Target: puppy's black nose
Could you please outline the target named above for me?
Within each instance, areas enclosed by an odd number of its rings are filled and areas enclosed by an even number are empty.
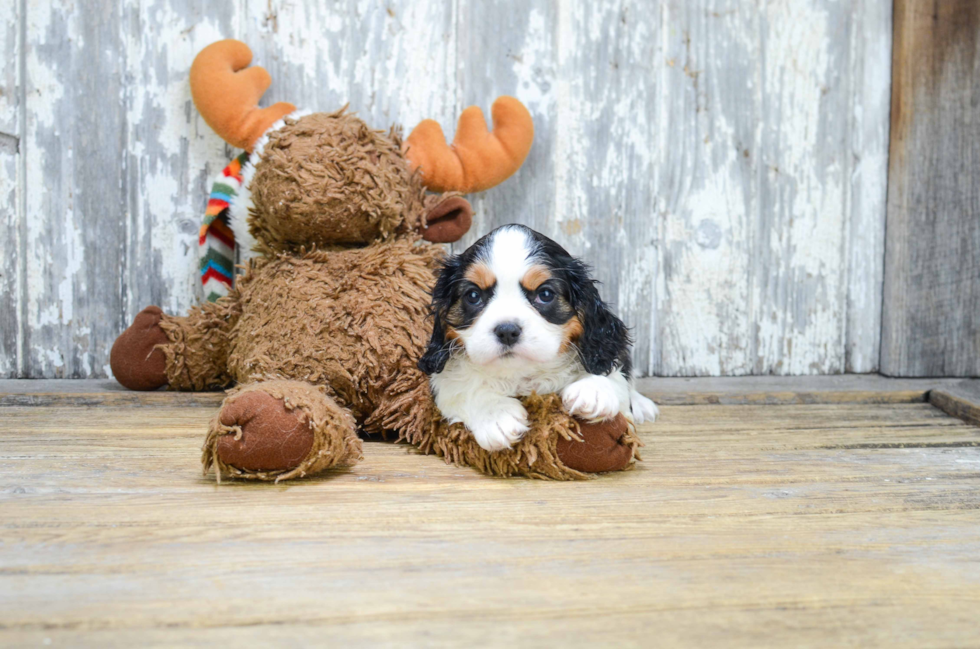
[[[522,331],[521,326],[514,322],[506,322],[497,325],[494,330],[496,336],[500,343],[508,347],[516,344],[520,338]]]

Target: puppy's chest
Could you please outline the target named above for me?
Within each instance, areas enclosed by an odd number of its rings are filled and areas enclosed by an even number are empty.
[[[566,386],[585,376],[585,372],[580,362],[573,355],[567,355],[556,362],[533,368],[527,368],[522,371],[515,371],[511,373],[486,377],[487,381],[495,391],[515,397],[558,392]]]

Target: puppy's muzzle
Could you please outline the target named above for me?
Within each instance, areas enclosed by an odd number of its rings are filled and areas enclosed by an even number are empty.
[[[494,333],[499,342],[506,347],[511,347],[515,345],[519,342],[522,332],[521,326],[515,322],[506,322],[497,325],[494,329]]]

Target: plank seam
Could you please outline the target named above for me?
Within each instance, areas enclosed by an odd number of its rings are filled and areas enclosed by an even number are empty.
[[[897,93],[901,87],[900,80],[896,80],[896,74],[901,72],[901,66],[897,65],[895,59],[904,43],[901,38],[901,22],[904,18],[904,5],[896,0],[893,4],[892,25],[892,39],[891,78],[890,89],[888,146],[887,150],[885,216],[883,230],[882,274],[880,308],[878,366],[878,371],[884,376],[897,376],[891,372],[888,353],[891,347],[886,345],[886,330],[888,326],[886,297],[889,293],[890,278],[889,267],[889,227],[891,219],[892,166],[894,154],[893,146],[897,146],[895,134],[896,125],[894,107]]]
[[[20,150],[20,139],[19,135],[15,135],[3,132],[0,132],[0,152],[4,153],[17,155]]]
[[[27,24],[27,0],[19,0],[18,5],[18,42],[16,48],[19,58],[17,69],[18,85],[18,131],[19,141],[17,167],[18,177],[16,183],[18,195],[16,208],[17,216],[17,271],[16,285],[18,294],[16,298],[17,348],[16,372],[19,378],[27,378],[27,351],[26,328],[27,298],[27,262],[26,258],[27,228],[27,68],[26,60]]]
[[[645,394],[661,405],[671,406],[734,405],[759,406],[812,405],[890,405],[923,403],[928,402],[950,415],[959,416],[929,400],[925,391],[911,390],[849,391],[749,391],[732,393],[693,390],[689,392],[672,394],[645,390]],[[224,392],[146,392],[107,391],[103,392],[79,393],[66,392],[0,393],[0,407],[19,406],[25,407],[62,405],[73,406],[122,405],[137,407],[146,406],[218,406],[224,397]],[[980,408],[977,408],[976,423],[980,424]]]
[[[953,394],[945,390],[935,389],[928,392],[928,402],[932,405],[950,416],[955,417],[973,425],[980,426],[980,404],[964,397]]]

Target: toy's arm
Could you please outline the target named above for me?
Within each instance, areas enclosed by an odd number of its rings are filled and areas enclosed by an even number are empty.
[[[228,220],[229,205],[241,188],[243,165],[248,161],[248,153],[243,153],[228,165],[213,185],[199,236],[200,274],[207,305],[194,309],[184,318],[167,316],[156,306],[148,307],[139,313],[132,324],[114,343],[110,358],[113,375],[125,387],[136,390],[153,390],[167,384],[178,390],[200,390],[228,385],[231,381],[226,368],[230,334],[238,315],[237,298],[227,298],[233,292],[235,253],[235,239]],[[226,298],[222,305],[215,304],[220,298]]]
[[[154,390],[168,384],[175,390],[198,391],[224,387],[233,382],[227,371],[227,361],[232,339],[232,332],[240,313],[236,293],[232,290],[232,295],[217,302],[194,307],[186,317],[169,316],[156,306],[148,307],[139,313],[130,327],[116,339],[110,355],[110,364],[114,377],[125,387],[135,390]]]

